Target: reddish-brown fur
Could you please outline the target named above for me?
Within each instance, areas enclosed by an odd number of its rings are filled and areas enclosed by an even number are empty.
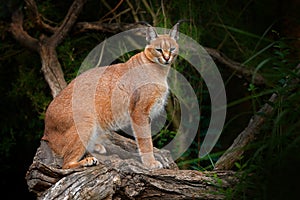
[[[63,168],[74,168],[84,166],[91,166],[98,163],[97,159],[93,157],[84,157],[89,147],[94,148],[93,143],[96,137],[99,137],[106,132],[115,130],[131,124],[134,133],[143,164],[150,168],[158,168],[162,167],[160,163],[156,161],[153,155],[153,149],[151,137],[151,118],[155,117],[163,108],[168,94],[167,76],[170,68],[171,62],[173,62],[178,52],[178,46],[176,42],[178,36],[177,25],[166,35],[158,35],[153,27],[148,27],[147,34],[147,38],[148,44],[143,52],[137,54],[130,59],[125,63],[118,64],[105,67],[95,68],[87,71],[75,79],[52,101],[47,110],[45,120],[45,128],[43,140],[47,141],[52,150],[64,159]],[[101,151],[105,152],[105,147],[100,147]]]

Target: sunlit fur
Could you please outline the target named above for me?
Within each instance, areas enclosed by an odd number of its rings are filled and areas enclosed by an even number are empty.
[[[129,125],[132,127],[142,162],[147,168],[162,168],[161,163],[154,158],[151,134],[151,118],[155,117],[165,106],[168,93],[167,77],[171,64],[174,60],[178,51],[178,46],[175,39],[177,31],[177,25],[172,30],[169,35],[157,35],[155,29],[150,26],[147,30],[147,37],[148,44],[143,52],[137,54],[126,62],[105,67],[94,68],[85,72],[72,81],[50,104],[46,112],[45,121],[45,128],[42,140],[46,141],[52,150],[64,159],[62,168],[73,168],[96,165],[98,163],[97,159],[91,156],[85,157],[87,151],[92,151],[96,148],[95,143],[108,133]],[[105,153],[105,145],[101,147],[101,142],[97,145],[98,152]]]

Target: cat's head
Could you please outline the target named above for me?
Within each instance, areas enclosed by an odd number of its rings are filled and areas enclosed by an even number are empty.
[[[157,63],[163,66],[169,66],[175,59],[178,53],[179,47],[177,43],[179,36],[178,30],[179,24],[178,22],[170,31],[168,34],[160,35],[158,35],[154,27],[150,26],[147,27],[146,35],[146,39],[148,43],[148,44],[145,48],[144,52],[147,58],[153,62]]]

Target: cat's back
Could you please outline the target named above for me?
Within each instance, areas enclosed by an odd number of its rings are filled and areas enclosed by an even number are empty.
[[[45,118],[46,124],[46,129],[51,127],[52,123],[54,127],[61,127],[61,129],[66,129],[73,124],[74,114],[76,118],[78,112],[82,116],[86,118],[96,116],[95,110],[95,106],[102,107],[106,109],[111,99],[111,94],[115,87],[122,77],[129,72],[131,68],[138,66],[137,63],[139,59],[139,55],[134,55],[128,62],[111,65],[110,66],[96,67],[88,70],[84,72],[78,76],[67,85],[67,87],[62,90],[57,97],[55,97],[49,105],[47,109]],[[95,99],[99,99],[96,101]]]

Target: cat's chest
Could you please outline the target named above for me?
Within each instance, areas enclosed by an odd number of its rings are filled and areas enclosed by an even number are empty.
[[[160,98],[157,98],[151,109],[150,113],[150,117],[153,118],[154,118],[160,114],[164,108],[167,102],[168,94],[168,90],[167,87],[165,92],[161,94]]]
[[[129,95],[127,95],[131,93],[127,93],[121,97],[119,102],[112,104],[113,111],[114,115],[114,120],[117,120],[112,124],[116,124],[118,129],[130,125],[131,121],[130,119],[131,113],[138,109],[142,116],[142,114],[148,113],[149,117],[153,119],[160,115],[164,109],[167,102],[168,94],[168,85],[150,85],[149,88],[145,87],[142,87],[141,90],[136,90],[137,93],[133,92]],[[154,88],[159,88],[155,92]]]

